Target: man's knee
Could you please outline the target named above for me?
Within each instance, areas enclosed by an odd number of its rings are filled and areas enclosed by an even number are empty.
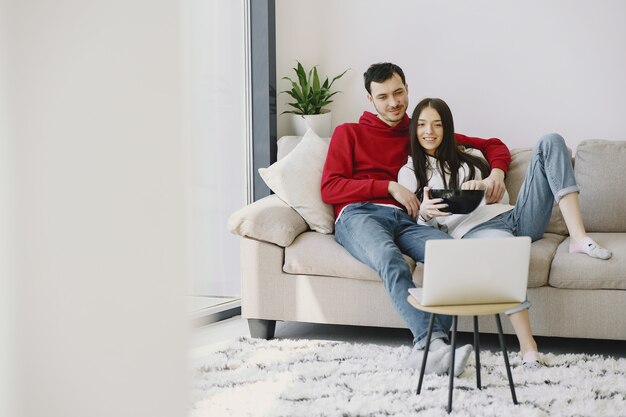
[[[430,226],[423,226],[428,228],[427,232],[424,237],[424,241],[430,240],[433,239],[452,239],[452,236],[445,232]]]

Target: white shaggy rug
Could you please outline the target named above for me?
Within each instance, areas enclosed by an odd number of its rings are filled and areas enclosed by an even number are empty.
[[[408,369],[404,366],[410,352],[409,346],[395,347],[327,341],[295,340],[265,340],[242,338],[215,347],[196,367],[193,374],[191,417],[262,416],[306,417],[321,416],[447,416],[448,376],[426,375],[420,396],[415,395],[419,372]],[[481,351],[482,391],[476,389],[473,353],[464,374],[455,379],[452,416],[565,416],[626,416],[626,360],[585,354],[543,355],[548,366],[540,370],[527,370],[521,367],[518,355],[509,355],[519,405],[513,405],[501,353]]]

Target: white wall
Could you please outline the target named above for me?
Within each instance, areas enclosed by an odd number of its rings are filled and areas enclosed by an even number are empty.
[[[399,64],[405,71],[410,90],[410,112],[422,97],[435,96],[445,99],[452,108],[458,132],[485,137],[501,137],[511,148],[533,145],[541,134],[556,131],[564,135],[569,145],[575,147],[582,139],[593,138],[624,140],[623,114],[626,109],[626,29],[623,20],[626,15],[626,2],[615,0],[596,2],[578,0],[476,1],[354,0],[277,0],[277,75],[280,91],[287,85],[280,77],[288,74],[296,58],[309,65],[318,64],[325,73],[334,75],[346,68],[354,68],[349,76],[337,81],[342,93],[331,106],[335,125],[357,119],[364,109],[369,109],[362,81],[362,74],[372,62],[389,61]],[[290,133],[285,116],[279,116],[279,137]],[[285,110],[286,95],[279,95],[279,112]]]
[[[189,190],[189,253],[190,279],[188,292],[195,295],[240,296],[239,241],[238,237],[229,233],[226,227],[229,215],[246,204],[245,156],[245,130],[244,19],[244,0],[184,0],[183,23],[184,116],[185,136],[189,138],[187,170],[190,179]]]
[[[5,2],[9,52],[0,63],[8,75],[6,106],[10,107],[13,130],[7,142],[15,168],[14,187],[17,192],[15,222],[17,239],[14,243],[16,272],[14,305],[17,350],[10,361],[16,364],[19,379],[14,381],[16,413],[1,415],[66,417],[181,416],[186,414],[185,226],[186,218],[181,114],[180,29],[180,3],[174,0],[30,0]],[[10,185],[0,189],[3,208],[11,197]],[[2,328],[2,344],[12,335]]]
[[[11,119],[8,113],[9,106],[7,100],[7,81],[6,66],[2,64],[7,62],[8,57],[7,44],[8,32],[7,3],[3,0],[0,3],[0,371],[0,416],[14,416],[16,412],[16,406],[14,386],[15,336],[15,278],[14,226],[15,222],[14,169],[14,155],[9,123]]]

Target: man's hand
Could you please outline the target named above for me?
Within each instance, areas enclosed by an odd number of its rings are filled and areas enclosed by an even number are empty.
[[[483,180],[486,186],[485,196],[487,204],[497,203],[501,200],[504,195],[506,188],[504,182],[505,173],[501,169],[493,168],[489,176]]]
[[[407,188],[394,181],[390,181],[388,187],[388,191],[391,196],[406,208],[407,212],[412,218],[416,218],[419,212],[420,202],[415,194],[407,189]]]
[[[470,180],[463,183],[462,182],[461,189],[464,190],[486,190],[487,188],[487,183],[482,180]]]

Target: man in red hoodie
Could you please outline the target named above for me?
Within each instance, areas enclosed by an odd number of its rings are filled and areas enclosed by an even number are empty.
[[[408,289],[414,286],[411,272],[402,255],[406,254],[418,262],[423,262],[425,243],[428,239],[449,239],[448,234],[428,226],[418,225],[415,220],[419,212],[419,201],[415,194],[396,182],[398,171],[407,161],[409,150],[408,86],[401,68],[391,63],[378,63],[370,66],[364,75],[365,88],[377,114],[365,111],[357,123],[347,123],[336,127],[332,136],[322,176],[321,192],[324,203],[333,204],[336,218],[335,237],[353,256],[378,272],[396,309],[414,335],[414,347],[408,366],[417,367],[420,363],[428,327],[429,315],[412,307],[407,301]],[[486,180],[488,187],[486,194],[487,202],[499,201],[505,189],[503,180],[510,161],[509,149],[497,138],[487,140],[456,135],[458,143],[478,149],[484,154],[492,169],[491,174]],[[445,349],[452,320],[450,316],[438,316],[435,321],[426,372],[442,374],[449,369],[451,358],[450,349]],[[472,348],[469,344],[456,350],[455,375],[462,373]]]

